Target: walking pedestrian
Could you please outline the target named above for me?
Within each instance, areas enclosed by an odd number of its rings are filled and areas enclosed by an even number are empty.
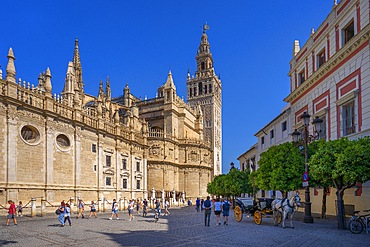
[[[23,213],[23,206],[22,201],[19,201],[19,204],[17,205],[18,217],[22,217],[23,216],[22,211]]]
[[[164,205],[165,209],[165,215],[169,215],[170,214],[169,209],[168,211],[170,204],[169,206],[169,202],[170,201],[166,200]]]
[[[204,206],[203,208],[204,200],[205,199],[201,199],[200,204],[202,213],[204,210]]]
[[[140,204],[141,204],[139,199],[137,199],[136,206],[137,215],[138,214],[140,214]]]
[[[11,200],[8,201],[9,205],[8,213],[7,217],[6,226],[9,226],[10,219],[13,219],[14,225],[17,225],[16,214],[16,207],[13,201]]]
[[[117,204],[116,199],[113,199],[112,208],[112,213],[110,218],[108,219],[111,220],[112,220],[114,215],[115,215],[117,220],[119,219],[118,212],[118,202]]]
[[[65,208],[65,204],[64,199],[61,203],[60,207],[58,208],[60,213],[58,217],[58,221],[59,221],[61,225],[59,226],[64,227],[64,220]]]
[[[220,218],[222,210],[222,205],[220,201],[220,198],[216,198],[216,201],[214,203],[214,212],[216,216],[216,225],[221,225],[220,220]]]
[[[135,200],[133,199],[131,199],[128,205],[129,221],[132,221],[134,218],[133,214],[134,210],[134,208]]]
[[[71,226],[71,222],[70,218],[71,214],[71,209],[69,203],[67,203],[65,204],[64,219],[64,226],[65,224],[68,219],[69,225],[70,226]]]
[[[143,217],[146,217],[147,214],[148,202],[146,199],[144,199],[143,204]]]
[[[212,203],[209,196],[206,197],[208,198],[204,201],[203,206],[203,207],[205,211],[205,226],[210,226],[210,218],[212,210]]]
[[[76,218],[77,220],[81,215],[82,220],[84,217],[84,204],[82,200],[80,198],[78,201],[78,214]]]
[[[199,212],[200,210],[200,200],[198,197],[196,200],[196,211]]]
[[[229,202],[227,198],[225,198],[225,199],[222,203],[222,211],[224,223],[222,224],[227,225],[228,225],[229,212],[231,203]]]
[[[155,214],[154,219],[155,217],[155,222],[157,222],[159,218],[161,211],[161,203],[157,198],[154,205],[155,205]]]
[[[95,201],[91,201],[90,208],[90,213],[89,217],[90,219],[92,215],[94,215],[96,219],[97,217],[96,210],[96,206],[94,202]]]

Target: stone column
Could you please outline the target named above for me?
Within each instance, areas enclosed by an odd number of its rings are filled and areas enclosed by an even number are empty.
[[[16,117],[14,116],[16,109],[12,107],[14,106],[9,106],[7,123],[8,133],[7,132],[8,137],[7,142],[8,142],[7,149],[8,164],[7,165],[7,183],[9,184],[13,183],[17,181],[17,176],[16,172],[17,168],[16,163],[17,165],[17,141],[16,143],[18,133],[17,126],[18,122]],[[13,195],[8,195],[11,196],[15,196]]]
[[[148,191],[147,178],[148,174],[147,169],[147,161],[146,156],[144,156],[143,161],[143,180],[142,178],[143,184],[143,195],[144,199],[148,199]]]
[[[173,201],[173,205],[175,205],[176,199],[176,192],[174,189],[172,192]]]
[[[49,123],[53,122],[54,120],[53,118],[47,117],[46,122],[46,146],[45,144],[46,152],[46,177],[46,184],[49,185],[54,183],[54,173],[53,169],[54,153],[54,137],[53,139],[54,134],[54,130],[50,125],[49,127]],[[46,198],[49,199],[51,198]]]
[[[75,159],[75,186],[78,188],[81,184],[81,146],[80,131],[80,127],[76,127],[75,132],[74,139],[75,137],[75,147],[74,151]]]
[[[162,196],[161,200],[162,198],[162,203],[166,202],[165,201],[165,192],[163,188],[161,192],[161,198]]]
[[[100,190],[104,185],[103,169],[104,163],[103,165],[104,159],[103,142],[102,140],[101,142],[102,136],[103,135],[99,135],[98,148],[98,167],[97,171],[98,175],[98,189]]]

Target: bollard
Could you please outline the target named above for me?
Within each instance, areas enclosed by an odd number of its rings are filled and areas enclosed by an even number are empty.
[[[36,215],[36,199],[37,198],[33,197],[31,199],[31,217],[35,217]]]
[[[104,196],[103,201],[103,212],[106,212],[106,205],[107,201]]]
[[[119,198],[119,211],[122,211],[122,198]]]
[[[45,216],[46,214],[46,201],[43,197],[41,200],[41,217]]]
[[[74,197],[70,197],[69,204],[70,204],[71,214],[74,210]]]
[[[97,211],[100,212],[102,212],[102,204],[101,199],[98,199],[98,207]]]

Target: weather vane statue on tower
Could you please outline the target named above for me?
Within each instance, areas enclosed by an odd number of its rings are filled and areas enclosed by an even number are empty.
[[[205,32],[210,29],[210,27],[207,23],[207,21],[203,26],[203,33],[207,33]]]

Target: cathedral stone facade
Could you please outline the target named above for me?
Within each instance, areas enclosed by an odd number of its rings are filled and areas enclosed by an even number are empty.
[[[94,201],[117,198],[171,198],[174,202],[182,199],[206,196],[207,183],[213,179],[214,174],[220,173],[221,145],[221,137],[213,137],[221,134],[221,84],[219,78],[215,76],[208,44],[208,53],[207,74],[199,64],[196,79],[188,76],[187,85],[194,79],[199,85],[199,80],[204,80],[206,100],[202,103],[191,100],[196,94],[188,95],[189,104],[178,96],[171,72],[168,73],[167,81],[159,87],[156,98],[142,100],[134,96],[126,84],[123,96],[113,98],[108,79],[104,85],[100,82],[98,96],[93,96],[85,93],[82,69],[78,43],[76,38],[73,59],[68,64],[64,88],[60,95],[52,94],[51,70],[47,68],[46,72],[40,74],[37,87],[16,78],[15,56],[11,47],[8,53],[8,62],[4,79],[0,69],[0,204],[4,205],[8,199],[26,201],[32,198],[43,198],[50,202],[81,198]],[[201,46],[208,37],[204,30]],[[218,131],[212,128],[215,120]],[[219,114],[216,119],[212,117],[216,111]],[[198,50],[197,63],[200,55]],[[216,152],[219,160],[215,159]]]

